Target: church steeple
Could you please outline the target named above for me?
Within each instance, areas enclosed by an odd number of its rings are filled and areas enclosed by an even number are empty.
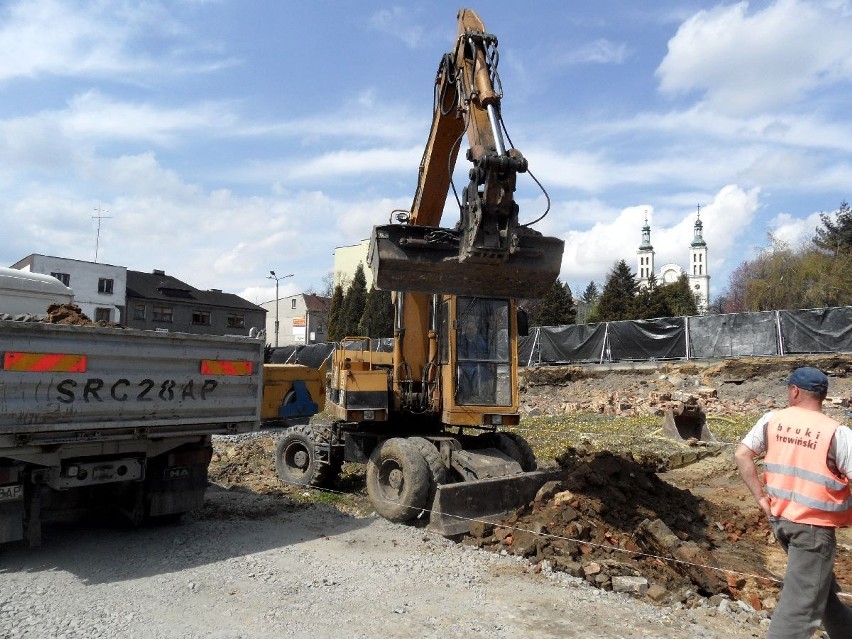
[[[704,240],[702,236],[703,224],[700,218],[700,203],[697,208],[697,215],[696,220],[694,226],[694,237],[691,246],[696,247],[706,246],[706,242]]]
[[[648,221],[647,210],[645,212],[645,223],[642,229],[642,241],[637,252],[637,266],[638,282],[640,287],[647,287],[649,283],[649,279],[654,272],[654,259],[655,255],[653,247],[650,240],[651,229]]]
[[[702,235],[703,229],[703,224],[700,218],[700,205],[698,205],[696,219],[694,226],[694,236],[690,246],[690,261],[689,282],[697,300],[698,310],[702,313],[706,312],[709,302],[709,283],[710,277],[708,271],[708,252],[707,245]]]

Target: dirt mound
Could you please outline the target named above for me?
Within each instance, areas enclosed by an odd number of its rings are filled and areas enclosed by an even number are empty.
[[[819,368],[831,376],[842,378],[852,375],[852,356],[843,354],[831,354],[827,355],[790,356],[782,358],[759,358],[753,357],[730,359],[709,366],[703,369],[702,374],[709,384],[715,381],[723,383],[733,383],[756,379],[777,378],[779,382],[783,382],[795,368],[803,366],[811,366]]]
[[[557,460],[562,470],[561,478],[544,486],[532,504],[522,509],[506,522],[507,527],[475,526],[470,535],[476,546],[497,551],[503,550],[538,561],[548,560],[557,570],[563,570],[602,588],[613,589],[614,577],[644,578],[646,586],[657,585],[655,592],[676,592],[691,589],[705,595],[732,594],[726,580],[716,572],[701,567],[718,563],[712,555],[713,541],[709,533],[708,506],[688,490],[681,489],[661,480],[656,474],[664,461],[652,455],[630,457],[602,451],[592,453],[570,449]],[[657,557],[662,552],[684,563],[662,561]]]
[[[114,322],[102,321],[94,321],[84,314],[79,306],[69,303],[64,304],[52,304],[47,309],[47,314],[41,322],[45,323],[84,326],[93,326],[119,328],[123,328],[123,326]]]

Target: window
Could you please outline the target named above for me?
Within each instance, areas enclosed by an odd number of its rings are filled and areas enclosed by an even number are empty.
[[[169,306],[163,306],[153,305],[153,321],[166,322],[171,323],[173,320],[173,308]]]
[[[95,310],[95,321],[103,321],[107,322],[111,321],[111,309],[107,308],[97,307]]]
[[[244,316],[237,314],[229,314],[227,317],[227,326],[231,328],[241,328],[245,326]]]
[[[106,278],[100,278],[98,282],[98,292],[104,294],[112,294],[113,290],[114,280]]]
[[[194,310],[192,314],[192,324],[197,325],[202,325],[209,326],[211,322],[210,317],[210,313],[206,311]]]
[[[135,303],[133,309],[133,319],[138,320],[144,320],[146,317],[146,305],[143,303]]]
[[[296,309],[297,307],[297,301],[294,297],[291,301],[291,309]]]
[[[56,272],[51,272],[51,276],[52,276],[59,280],[62,284],[66,286],[70,286],[70,274],[66,273]]]

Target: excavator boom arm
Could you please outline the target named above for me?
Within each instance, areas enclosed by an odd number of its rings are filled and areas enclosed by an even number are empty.
[[[517,149],[506,149],[502,134],[501,101],[497,71],[497,38],[487,32],[474,10],[462,9],[458,16],[458,33],[454,51],[443,56],[437,73],[432,127],[420,166],[416,191],[410,212],[403,224],[379,226],[374,229],[369,258],[376,288],[399,291],[491,296],[542,297],[559,274],[564,243],[557,238],[549,238],[520,225],[514,196],[517,174],[527,171],[527,161]],[[471,162],[470,181],[463,191],[459,221],[452,229],[439,226],[464,132],[468,138],[467,159]]]

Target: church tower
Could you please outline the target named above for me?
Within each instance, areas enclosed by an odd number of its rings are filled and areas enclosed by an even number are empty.
[[[710,276],[708,272],[708,252],[706,243],[702,236],[703,224],[700,219],[700,204],[698,207],[696,221],[694,225],[694,237],[690,245],[690,261],[688,273],[688,278],[691,289],[697,298],[698,313],[706,313],[709,302],[709,284]]]
[[[645,217],[645,224],[642,229],[642,242],[637,252],[637,267],[638,283],[640,288],[647,288],[649,283],[649,278],[654,272],[654,259],[655,255],[653,247],[650,242],[650,234],[651,230],[649,225],[646,210]]]

